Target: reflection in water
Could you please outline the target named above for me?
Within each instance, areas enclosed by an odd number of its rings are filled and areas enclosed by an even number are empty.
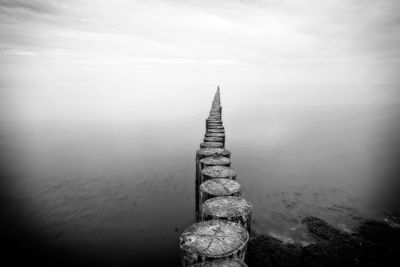
[[[2,190],[10,197],[8,216],[21,216],[24,227],[50,243],[52,248],[63,248],[102,259],[104,263],[114,264],[162,259],[166,263],[179,264],[178,236],[194,219],[194,155],[204,131],[204,117],[192,117],[185,119],[165,122],[155,121],[148,123],[55,121],[26,124],[3,124],[1,139],[3,164],[8,164],[9,175]],[[232,164],[244,189],[243,195],[253,203],[253,229],[260,233],[269,233],[288,242],[313,242],[299,222],[307,215],[318,216],[348,232],[364,217],[380,217],[385,210],[383,195],[390,181],[395,160],[387,153],[400,142],[391,123],[399,119],[400,113],[398,107],[389,105],[293,106],[283,105],[244,107],[224,112],[223,118],[227,134],[227,148],[232,151]]]

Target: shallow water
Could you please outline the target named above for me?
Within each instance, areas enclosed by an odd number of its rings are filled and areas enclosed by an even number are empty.
[[[100,259],[102,263],[118,265],[123,263],[160,262],[179,265],[178,239],[181,232],[194,221],[194,156],[204,133],[204,120],[207,114],[205,109],[202,116],[188,111],[188,116],[166,120],[154,118],[148,121],[76,120],[61,120],[21,122],[6,121],[2,124],[1,141],[2,161],[7,174],[3,179],[3,191],[8,201],[6,215],[21,224],[22,228],[53,249],[59,248],[75,255]],[[393,178],[396,174],[396,156],[400,141],[397,122],[400,118],[400,107],[394,104],[359,104],[313,105],[266,104],[256,100],[252,105],[226,102],[222,93],[223,119],[227,136],[226,148],[232,151],[232,165],[238,174],[238,180],[244,187],[243,196],[253,203],[253,230],[259,233],[267,233],[289,242],[313,242],[300,223],[302,218],[309,215],[317,216],[348,232],[364,217],[383,218],[392,198]]]

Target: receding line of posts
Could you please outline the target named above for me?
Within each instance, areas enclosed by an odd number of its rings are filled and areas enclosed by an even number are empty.
[[[242,187],[237,180],[237,174],[231,166],[231,152],[225,148],[226,140],[225,130],[222,120],[222,110],[219,86],[214,97],[209,115],[206,121],[206,131],[204,139],[196,153],[195,193],[196,199],[195,209],[197,222],[185,229],[180,237],[181,262],[183,267],[220,266],[248,266],[244,263],[251,224],[252,207],[251,203],[241,197]]]

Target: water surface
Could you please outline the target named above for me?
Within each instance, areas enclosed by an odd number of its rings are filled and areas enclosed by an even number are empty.
[[[210,94],[210,102],[204,104],[204,110],[190,110],[190,103],[186,103],[185,115],[175,118],[134,113],[130,119],[118,120],[107,119],[45,120],[3,120],[1,132],[1,158],[3,166],[3,192],[7,206],[3,212],[9,221],[18,225],[17,232],[26,233],[54,253],[59,251],[77,258],[96,259],[105,264],[115,265],[163,262],[170,265],[179,265],[178,239],[181,232],[194,221],[194,156],[204,133],[204,123],[212,98]],[[274,102],[263,94],[239,101],[222,92],[223,118],[227,136],[226,147],[232,151],[232,163],[244,188],[243,196],[253,203],[253,230],[258,233],[271,234],[288,242],[312,242],[301,223],[301,219],[310,215],[317,216],[348,232],[365,217],[383,218],[397,192],[393,191],[396,174],[397,149],[400,142],[399,132],[400,108],[396,103],[387,102],[300,104]]]

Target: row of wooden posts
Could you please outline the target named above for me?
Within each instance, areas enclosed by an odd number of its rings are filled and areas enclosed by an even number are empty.
[[[196,267],[205,266],[209,267],[216,266],[247,266],[244,262],[249,235],[251,221],[252,205],[241,197],[242,187],[237,181],[236,173],[231,166],[231,152],[225,148],[226,135],[222,120],[222,108],[220,100],[220,89],[218,88],[213,101],[209,116],[206,120],[206,131],[204,142],[200,144],[200,149],[196,151],[196,180],[195,184],[196,196],[196,216],[197,222],[188,227],[180,236],[181,261],[183,267],[191,266]]]

